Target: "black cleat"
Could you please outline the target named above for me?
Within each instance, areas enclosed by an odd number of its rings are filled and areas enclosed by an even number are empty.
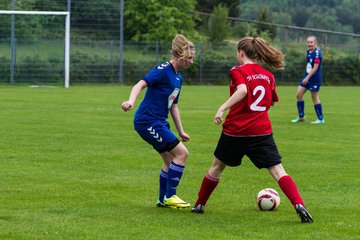
[[[305,207],[300,204],[297,204],[295,207],[297,214],[301,220],[302,223],[312,223],[313,221],[313,220],[310,214]]]
[[[191,211],[192,213],[203,214],[204,212],[205,205],[199,204],[197,205],[191,209]]]

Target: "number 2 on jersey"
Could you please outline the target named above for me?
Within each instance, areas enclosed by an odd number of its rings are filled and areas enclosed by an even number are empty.
[[[266,107],[262,106],[258,106],[258,105],[264,97],[265,95],[265,88],[262,86],[258,86],[254,89],[253,94],[254,95],[256,95],[257,92],[260,91],[260,94],[258,98],[250,105],[250,109],[254,111],[265,111],[266,109]]]

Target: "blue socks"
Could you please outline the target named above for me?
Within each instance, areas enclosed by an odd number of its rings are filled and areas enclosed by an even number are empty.
[[[315,105],[314,104],[314,108],[316,113],[319,120],[323,120],[322,108],[322,104],[320,103]]]
[[[161,170],[159,180],[159,200],[162,204],[163,203],[164,197],[166,193],[167,185],[167,176],[169,174],[162,169]]]
[[[319,120],[323,120],[322,105],[321,103],[314,105],[314,108],[316,113]],[[304,105],[305,105],[304,101],[297,101],[297,106],[300,119],[301,118],[305,117],[304,116]]]
[[[304,101],[297,101],[297,106],[300,119],[301,118],[305,117],[304,116],[304,105],[305,105]]]
[[[176,194],[176,189],[179,183],[181,178],[184,171],[184,166],[176,164],[173,162],[172,162],[169,167],[169,170],[167,176],[167,186],[166,197],[169,198]]]

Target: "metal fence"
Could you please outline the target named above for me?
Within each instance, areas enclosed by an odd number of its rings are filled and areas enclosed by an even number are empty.
[[[14,10],[23,10],[36,5],[36,9],[40,11],[65,11],[70,8],[71,14],[70,84],[83,83],[120,83],[120,58],[119,37],[120,33],[118,13],[119,9],[107,9],[109,1],[100,2],[93,0],[72,0],[69,6],[69,0],[49,0],[38,6],[35,1],[29,0],[23,3],[13,6]],[[51,84],[62,85],[64,77],[64,40],[65,32],[63,16],[16,16],[12,27],[11,15],[0,15],[0,83],[10,83],[13,74],[14,83],[37,84]],[[197,53],[194,64],[187,70],[182,73],[186,84],[225,84],[228,80],[228,72],[231,67],[237,64],[236,57],[236,42],[226,41],[219,43],[195,42]],[[327,38],[326,44],[319,44],[324,56],[323,66],[324,84],[360,84],[360,44],[356,38],[349,41],[336,41],[332,42],[332,38]],[[125,41],[123,47],[123,60],[122,73],[124,84],[132,84],[142,78],[153,67],[157,64],[170,59],[170,42],[143,42]],[[276,79],[281,84],[297,84],[305,69],[306,36],[314,33],[292,30],[287,30],[285,37],[284,29],[278,28],[279,41],[273,43],[285,53],[287,61],[286,71],[275,72]],[[0,9],[11,9],[10,3],[0,3]],[[37,27],[40,22],[42,27]],[[10,38],[13,33],[15,38]]]
[[[11,66],[11,61],[10,41],[0,41],[0,83],[10,83],[11,67],[14,67],[14,83],[41,84],[55,84],[62,85],[64,77],[64,40],[48,41],[43,40],[35,41],[26,41],[21,39],[16,41],[14,66]],[[119,41],[110,40],[96,41],[75,40],[71,42],[70,67],[70,83],[119,83],[119,60],[120,56],[119,49]],[[182,73],[186,84],[225,84],[228,80],[228,72],[231,67],[237,64],[236,57],[236,43],[223,43],[213,44],[195,41],[197,53],[194,65]],[[170,59],[170,43],[152,42],[126,42],[124,43],[123,60],[123,74],[124,84],[132,84],[142,78],[156,64]],[[323,68],[324,84],[360,84],[360,72],[359,63],[351,63],[359,59],[358,53],[348,53],[352,58],[344,58],[343,62],[331,59],[331,53],[338,50],[329,46],[321,46],[324,55]],[[305,45],[300,52],[292,46],[284,44],[280,46],[288,59],[286,71],[274,72],[279,84],[296,84],[303,73],[305,68]],[[354,69],[351,69],[351,64],[355,64]]]

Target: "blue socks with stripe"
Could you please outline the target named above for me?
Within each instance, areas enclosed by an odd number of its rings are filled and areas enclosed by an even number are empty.
[[[161,170],[159,180],[159,200],[162,204],[163,203],[164,197],[166,193],[167,187],[167,176],[169,174],[162,169]]]
[[[181,178],[184,171],[184,166],[176,164],[173,162],[172,162],[169,167],[169,170],[167,176],[167,184],[166,197],[169,198],[176,194],[176,190]]]

